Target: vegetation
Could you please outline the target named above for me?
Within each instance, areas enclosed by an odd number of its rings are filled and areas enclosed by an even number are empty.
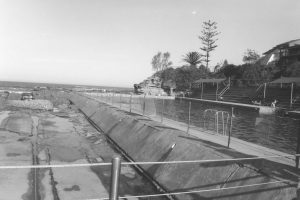
[[[203,52],[204,50],[204,60],[206,64],[206,67],[208,70],[210,59],[211,54],[210,56],[211,51],[215,50],[216,46],[217,48],[216,41],[219,40],[215,37],[221,33],[217,31],[217,23],[209,20],[210,21],[204,22],[202,27],[203,29],[201,32],[201,36],[200,34],[199,38],[201,41],[203,46],[200,48]]]
[[[247,64],[253,64],[259,60],[260,56],[255,50],[247,49],[245,53],[244,54],[243,58],[243,62]]]
[[[272,80],[281,76],[300,76],[300,62],[296,61],[287,65],[283,65],[279,62],[269,62],[270,56],[261,56],[254,49],[247,49],[244,53],[242,59],[244,63],[240,65],[234,65],[229,63],[226,59],[220,62],[215,66],[213,72],[209,72],[209,65],[212,51],[216,49],[217,45],[216,43],[217,37],[220,33],[217,29],[217,23],[213,21],[207,20],[209,21],[203,22],[201,34],[199,37],[202,43],[202,47],[200,48],[204,53],[202,54],[195,51],[188,52],[184,54],[182,59],[187,65],[175,68],[171,67],[172,63],[170,60],[170,53],[168,52],[163,53],[159,51],[152,59],[152,67],[156,72],[152,77],[159,77],[162,82],[162,86],[166,85],[170,87],[176,85],[176,91],[186,91],[191,89],[192,83],[201,78],[230,78],[233,84],[244,85],[256,85]],[[205,65],[201,65],[203,61]]]
[[[293,76],[300,77],[300,61],[297,61],[293,63],[289,65],[288,65],[284,73],[282,74],[285,76]]]
[[[202,55],[197,52],[188,52],[188,53],[184,55],[183,60],[184,61],[188,63],[189,64],[191,65],[189,66],[193,66],[197,67],[198,64],[201,64],[202,60],[201,61]]]
[[[159,71],[164,70],[171,66],[173,62],[169,61],[170,57],[170,53],[168,52],[163,53],[159,52],[152,58],[152,60],[151,65],[152,63],[152,69],[156,71]]]

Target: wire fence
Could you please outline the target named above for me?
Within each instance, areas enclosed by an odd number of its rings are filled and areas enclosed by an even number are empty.
[[[88,96],[118,108],[126,111],[140,114],[151,118],[158,121],[172,125],[187,131],[196,130],[207,133],[233,137],[245,141],[290,154],[294,154],[297,148],[298,134],[300,130],[299,125],[299,119],[295,119],[279,115],[275,113],[271,114],[259,114],[258,108],[250,108],[231,105],[216,104],[208,102],[185,98],[155,97],[143,95],[117,94],[115,93],[87,93]]]

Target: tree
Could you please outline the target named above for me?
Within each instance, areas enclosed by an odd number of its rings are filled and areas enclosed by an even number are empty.
[[[287,76],[296,77],[300,77],[300,63],[299,61],[295,61],[297,62],[294,62],[287,66],[287,67],[284,74],[282,75]]]
[[[187,62],[187,63],[191,65],[189,66],[194,66],[198,67],[196,66],[202,62],[201,57],[203,56],[197,52],[189,52],[183,56],[183,61]]]
[[[158,52],[152,59],[151,65],[152,63],[152,68],[153,70],[160,71],[161,67],[161,57],[162,53],[160,52]]]
[[[261,83],[262,77],[261,69],[263,69],[263,67],[257,63],[253,63],[255,64],[248,65],[244,65],[244,69],[243,72],[242,77],[245,81],[249,83],[256,84]]]
[[[228,65],[228,61],[226,59],[224,60],[223,60],[218,63],[217,64],[214,68],[214,71],[212,72],[216,73],[218,72],[223,68],[224,68]]]
[[[165,70],[166,69],[170,66],[172,65],[172,63],[170,60],[169,62],[170,54],[169,52],[165,52],[163,55],[162,60],[161,70]]]
[[[221,33],[217,31],[217,23],[209,20],[210,21],[204,22],[203,23],[202,28],[203,28],[201,32],[201,36],[199,36],[200,41],[201,40],[203,47],[199,48],[203,51],[204,51],[204,60],[206,64],[206,68],[210,67],[209,66],[210,59],[210,55],[211,51],[215,50],[216,46],[217,48],[216,41],[219,40],[215,37]]]
[[[159,76],[163,83],[164,82],[165,82],[169,80],[175,81],[175,78],[176,74],[175,69],[174,69],[171,67],[166,69],[162,71],[161,70],[160,76]]]
[[[163,53],[159,52],[152,58],[151,66],[152,64],[152,69],[158,71],[164,70],[165,69],[172,65],[172,63],[170,60],[169,62],[170,54],[171,53],[167,52]]]
[[[247,64],[254,64],[260,57],[260,56],[256,51],[251,49],[247,49],[244,54],[243,58],[243,62]]]
[[[232,64],[231,64],[224,66],[222,69],[222,71],[226,78],[233,76],[235,74],[236,70],[237,67],[234,65]]]

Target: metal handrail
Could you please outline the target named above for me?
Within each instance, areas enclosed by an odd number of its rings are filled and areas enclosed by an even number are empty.
[[[96,163],[74,164],[52,165],[41,165],[19,166],[0,166],[0,169],[8,169],[31,168],[46,168],[69,167],[75,167],[98,166],[104,166],[111,165],[111,177],[109,197],[102,197],[96,199],[101,199],[112,200],[132,198],[141,198],[152,197],[167,196],[178,195],[196,193],[208,192],[234,189],[250,187],[265,185],[272,184],[284,183],[293,184],[298,184],[289,180],[285,180],[273,181],[261,183],[257,183],[245,185],[228,187],[217,188],[197,190],[176,192],[172,192],[159,194],[155,194],[141,195],[132,196],[120,197],[118,191],[120,179],[120,173],[121,165],[145,165],[154,164],[152,165],[159,164],[175,164],[198,163],[206,163],[236,161],[255,160],[260,159],[280,157],[296,157],[296,158],[300,156],[300,154],[296,154],[294,155],[267,156],[257,157],[235,158],[223,159],[201,160],[179,161],[169,161],[147,162],[122,162],[119,156],[114,157],[110,163]],[[171,147],[172,148],[176,147],[174,143]]]
[[[218,95],[218,97],[220,97],[230,88],[230,84],[226,85],[226,86]]]
[[[265,83],[261,84],[257,87],[256,92],[258,92],[263,86],[264,84]]]

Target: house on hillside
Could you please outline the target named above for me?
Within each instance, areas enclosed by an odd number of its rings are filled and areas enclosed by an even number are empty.
[[[280,44],[276,46],[264,53],[263,53],[267,59],[268,58],[266,65],[274,62],[279,65],[282,66],[286,66],[297,61],[300,62],[300,39],[296,39],[298,40],[293,40]]]

